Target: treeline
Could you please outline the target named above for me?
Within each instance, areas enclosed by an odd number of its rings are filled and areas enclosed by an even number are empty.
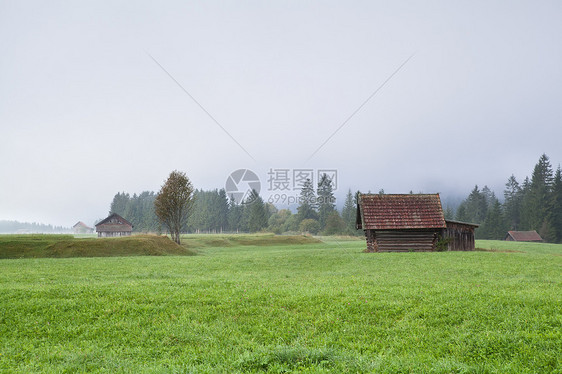
[[[363,235],[362,231],[355,230],[357,195],[348,190],[342,211],[336,209],[331,180],[324,174],[316,187],[308,179],[304,184],[300,194],[296,214],[288,209],[277,209],[273,204],[267,203],[254,191],[238,205],[222,188],[208,191],[195,190],[190,216],[182,232],[197,233],[248,232],[301,233],[324,234]],[[445,211],[445,218],[481,224],[475,233],[477,239],[503,239],[508,230],[535,230],[548,242],[562,242],[562,178],[560,166],[554,171],[547,156],[543,154],[535,166],[531,177],[526,177],[520,184],[514,175],[509,177],[503,192],[503,202],[485,185],[481,190],[477,185],[455,210],[449,207]],[[132,223],[136,232],[152,232],[161,233],[163,229],[154,212],[155,193],[146,191],[140,194],[116,193],[109,210],[121,215]]]
[[[159,233],[162,231],[160,223],[154,211],[154,202],[156,195],[154,192],[148,191],[144,191],[138,195],[136,194],[130,195],[124,192],[115,194],[110,206],[110,213],[117,213],[132,223],[134,232],[139,232],[146,233],[150,232],[155,233]]]
[[[288,209],[278,210],[272,203],[266,203],[258,193],[251,191],[246,199],[238,205],[233,199],[228,197],[224,189],[207,190],[194,190],[193,203],[187,224],[182,231],[192,233],[249,232],[300,233],[304,232],[330,235],[337,234],[356,235],[355,225],[356,199],[350,190],[347,195],[344,207],[341,213],[336,209],[331,180],[325,174],[319,182],[316,191],[310,179],[305,183],[299,198],[299,205],[295,214]],[[110,206],[110,213],[118,213],[133,224],[135,232],[150,232],[161,233],[163,229],[154,211],[155,193],[146,191],[138,195],[121,192],[115,195]]]
[[[503,239],[508,230],[528,231],[536,230],[546,242],[562,243],[562,178],[560,166],[554,171],[547,155],[543,153],[535,166],[531,178],[527,177],[520,184],[514,175],[509,177],[503,192],[504,202],[500,202],[494,193],[486,185],[480,190],[476,185],[469,195],[460,205],[454,214],[450,208],[445,211],[446,218],[453,218],[459,221],[481,223],[480,227],[475,233],[477,239]]]
[[[56,226],[37,223],[31,223],[14,221],[4,220],[0,220],[0,234],[15,233],[68,233],[73,231],[69,228],[61,226]]]

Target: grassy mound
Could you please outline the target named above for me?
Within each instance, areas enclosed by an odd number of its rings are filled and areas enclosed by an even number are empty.
[[[79,239],[69,235],[8,235],[0,237],[0,258],[53,258],[86,257],[133,256],[191,255],[196,254],[185,247],[178,245],[167,237],[163,236],[136,236],[117,238],[95,238]]]

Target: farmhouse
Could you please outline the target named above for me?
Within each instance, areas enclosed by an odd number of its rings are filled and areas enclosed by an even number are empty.
[[[95,225],[99,237],[113,237],[130,236],[132,232],[133,226],[132,224],[119,215],[114,213],[109,216]]]
[[[358,203],[356,221],[356,229],[364,229],[367,243],[367,252],[434,251],[438,249],[455,250],[474,250],[474,231],[479,225],[455,221],[445,221],[439,194],[360,194]]]
[[[86,225],[84,222],[80,221],[79,220],[72,228],[74,233],[76,234],[80,234],[93,233],[94,231],[94,229]]]
[[[533,242],[542,242],[543,240],[541,236],[534,230],[532,231],[508,231],[505,238],[503,239],[506,241],[512,241]]]

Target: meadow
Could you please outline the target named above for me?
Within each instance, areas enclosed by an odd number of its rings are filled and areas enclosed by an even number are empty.
[[[177,373],[295,372],[406,373],[562,373],[562,245],[508,243],[488,241],[477,242],[480,251],[420,253],[362,253],[366,242],[349,238],[321,238],[317,240],[254,235],[191,235],[184,237],[184,246],[199,253],[195,256],[150,256],[0,259],[0,371],[10,373],[48,372]]]

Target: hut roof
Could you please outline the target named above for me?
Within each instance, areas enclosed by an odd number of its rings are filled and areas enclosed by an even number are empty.
[[[471,226],[476,228],[480,226],[480,224],[465,222],[453,220],[446,219],[446,223],[448,224],[449,223],[460,225]]]
[[[505,237],[511,236],[514,241],[541,241],[543,240],[541,236],[534,230],[530,231],[508,231],[508,233]]]
[[[109,216],[95,225],[99,232],[101,227],[103,231],[131,231],[133,226],[131,223],[119,215],[114,213]]]
[[[357,224],[358,228],[380,230],[444,228],[447,227],[445,221],[440,199],[439,194],[361,194],[359,198],[358,215],[358,220]]]

